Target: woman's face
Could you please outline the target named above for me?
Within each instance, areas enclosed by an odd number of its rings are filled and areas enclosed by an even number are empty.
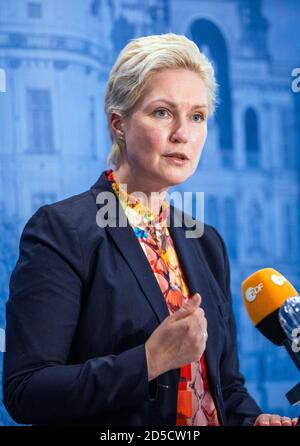
[[[207,89],[204,82],[199,74],[185,69],[168,69],[152,74],[148,80],[143,95],[137,103],[129,117],[123,120],[123,129],[125,136],[127,151],[126,170],[142,179],[154,190],[172,186],[183,182],[193,174],[198,164],[207,135],[207,124],[208,106]]]

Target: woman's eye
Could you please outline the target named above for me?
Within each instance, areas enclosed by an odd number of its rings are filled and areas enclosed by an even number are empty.
[[[163,117],[166,116],[167,111],[163,109],[158,109],[160,110],[156,110],[154,113],[156,114],[161,113],[161,114],[157,116]]]
[[[203,115],[201,113],[198,113],[193,115],[195,118],[195,116],[199,118],[195,120],[197,121],[195,122],[199,122],[205,119]]]

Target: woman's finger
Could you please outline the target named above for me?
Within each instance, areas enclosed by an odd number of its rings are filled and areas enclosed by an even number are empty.
[[[281,426],[282,422],[281,424],[281,416],[277,415],[271,415],[270,421],[270,425],[273,426]]]
[[[281,422],[282,426],[292,426],[292,420],[288,417],[283,416],[282,418],[281,416]]]
[[[183,304],[178,310],[173,313],[172,318],[173,319],[177,321],[181,319],[183,319],[188,316],[196,310],[199,306],[201,302],[201,297],[199,293],[195,293],[191,299]]]
[[[262,414],[256,419],[255,426],[269,426],[270,424],[270,415],[268,414]]]

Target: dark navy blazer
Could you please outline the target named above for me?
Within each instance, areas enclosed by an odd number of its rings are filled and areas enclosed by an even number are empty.
[[[151,334],[169,314],[165,300],[147,259],[131,227],[119,227],[110,223],[105,229],[96,223],[97,212],[102,206],[95,201],[99,192],[113,192],[104,172],[90,190],[54,204],[41,207],[30,219],[23,230],[20,243],[20,256],[10,279],[10,295],[6,305],[6,350],[3,367],[3,403],[16,423],[39,425],[155,425],[174,426],[176,422],[177,393],[180,373],[180,369],[170,370],[148,383],[145,343]],[[200,292],[203,306],[208,323],[208,340],[205,354],[211,391],[221,423],[225,425],[243,425],[252,424],[261,411],[245,389],[243,377],[240,373],[237,354],[236,333],[231,301],[229,264],[223,240],[213,227],[206,224],[201,238],[185,238],[186,226],[176,227],[173,220],[181,215],[178,209],[171,206],[170,232],[191,293]]]

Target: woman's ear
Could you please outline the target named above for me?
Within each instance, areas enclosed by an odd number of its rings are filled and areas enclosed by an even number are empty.
[[[124,136],[124,133],[123,129],[124,125],[122,116],[118,113],[116,112],[112,112],[110,115],[110,125],[112,130],[116,137],[117,138]]]

